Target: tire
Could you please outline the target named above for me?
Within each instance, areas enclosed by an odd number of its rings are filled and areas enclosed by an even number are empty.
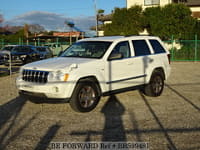
[[[93,110],[96,106],[98,103],[100,99],[99,93],[98,92],[97,85],[93,82],[89,80],[81,80],[76,86],[73,93],[71,98],[70,101],[70,105],[72,109],[78,112],[89,112]]]
[[[153,72],[153,73],[150,80],[149,84],[145,85],[143,90],[142,91],[145,95],[153,97],[157,97],[161,95],[163,91],[164,87],[164,78],[162,73],[157,71]]]

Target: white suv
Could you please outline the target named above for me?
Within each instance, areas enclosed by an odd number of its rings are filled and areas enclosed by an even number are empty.
[[[170,55],[159,38],[150,36],[132,36],[128,37],[118,36],[112,37],[105,37],[91,38],[80,40],[71,46],[62,53],[60,57],[34,62],[21,67],[19,76],[16,81],[19,93],[27,95],[59,99],[65,99],[69,100],[71,106],[75,111],[82,112],[88,112],[95,108],[101,96],[132,89],[140,89],[145,95],[157,97],[161,95],[164,86],[164,82],[168,77],[170,73],[170,65],[169,57]]]

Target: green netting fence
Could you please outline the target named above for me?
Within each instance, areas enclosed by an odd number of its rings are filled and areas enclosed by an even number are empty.
[[[172,40],[164,41],[165,46],[170,50],[171,56],[171,61],[200,61],[200,41],[197,36],[194,36],[194,39],[188,40],[179,40],[173,39],[173,35],[171,39]],[[58,40],[54,42],[40,42],[39,40],[35,42],[29,42],[29,43],[22,41],[24,40],[19,39],[19,42],[13,43],[7,43],[2,39],[0,39],[0,49],[6,45],[26,45],[43,46],[48,46],[53,51],[54,55],[56,55],[61,51],[67,48],[71,43],[69,42],[59,42]]]
[[[171,56],[171,60],[174,61],[200,61],[200,40],[197,39],[197,36],[194,36],[196,37],[192,40],[176,40],[172,38],[172,39],[168,41],[164,41],[166,47],[170,50]]]

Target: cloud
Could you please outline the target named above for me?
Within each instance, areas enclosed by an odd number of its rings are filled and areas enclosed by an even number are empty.
[[[40,11],[33,11],[16,17],[10,20],[4,21],[3,25],[13,25],[18,26],[26,24],[38,24],[42,26],[47,30],[55,30],[64,31],[68,31],[71,29],[64,24],[65,21],[72,21],[75,25],[78,28],[84,31],[89,31],[90,27],[95,25],[95,17],[85,16],[77,17],[73,18],[67,17],[63,15],[55,13],[46,12]]]

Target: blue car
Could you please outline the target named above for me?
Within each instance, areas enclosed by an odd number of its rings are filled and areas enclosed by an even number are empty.
[[[40,52],[37,51],[35,46],[19,45],[13,45],[11,46],[6,46],[2,49],[0,53],[2,62],[6,65],[8,65],[10,61],[10,56],[11,58],[11,63],[14,64],[24,64],[39,60],[40,60],[40,54],[41,56]]]

